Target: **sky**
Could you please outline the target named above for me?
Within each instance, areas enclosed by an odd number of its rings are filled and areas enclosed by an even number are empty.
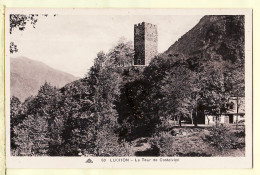
[[[160,53],[166,50],[184,34],[196,25],[203,16],[199,15],[125,15],[62,15],[58,14],[57,16],[50,15],[46,17],[40,16],[34,29],[29,23],[24,31],[14,30],[9,39],[17,44],[19,51],[16,53],[11,55],[12,58],[22,56],[42,62],[53,68],[69,73],[77,77],[84,77],[87,73],[89,69],[93,64],[93,61],[99,51],[103,51],[106,53],[115,46],[119,39],[123,37],[132,42],[134,38],[134,24],[145,22],[156,24],[158,29],[158,52]]]

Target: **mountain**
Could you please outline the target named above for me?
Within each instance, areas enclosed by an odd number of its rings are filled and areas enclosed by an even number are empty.
[[[15,96],[17,97],[22,101],[23,101],[28,97],[32,95],[36,95],[41,85],[43,85],[45,81],[50,83],[50,84],[59,88],[63,87],[66,84],[74,81],[78,79],[80,79],[79,78],[67,73],[57,70],[54,69],[41,62],[29,59],[30,58],[22,57],[18,57],[16,58],[11,58],[10,61],[10,84],[11,96]]]
[[[195,26],[172,45],[163,54],[168,57],[171,57],[181,55],[188,60],[189,57],[220,58],[224,60],[229,60],[233,62],[237,61],[237,59],[243,59],[241,60],[243,63],[244,55],[244,16],[240,15],[207,15],[202,18],[196,26]]]
[[[168,48],[168,50],[161,54],[162,58],[163,58],[174,63],[181,62],[185,62],[191,70],[201,74],[207,70],[217,70],[223,73],[223,76],[225,80],[225,89],[232,95],[244,96],[245,80],[245,27],[244,29],[245,20],[243,15],[207,15],[202,18],[197,25],[196,25],[189,31],[185,34],[177,41]]]

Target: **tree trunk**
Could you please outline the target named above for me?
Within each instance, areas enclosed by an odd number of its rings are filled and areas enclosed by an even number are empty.
[[[196,110],[194,118],[194,126],[197,127],[198,125],[198,118],[197,114],[198,116],[197,107]]]
[[[216,115],[216,127],[218,127],[218,115]]]
[[[197,127],[198,126],[197,115],[194,119],[194,126]]]
[[[198,109],[197,100],[197,93],[195,99],[196,97],[196,109],[195,120],[195,124],[194,122],[196,128],[198,124],[198,111],[197,107]]]
[[[178,117],[177,119],[175,115],[174,118],[174,126],[176,126],[178,121]]]
[[[194,124],[192,113],[193,113],[193,109],[190,114],[190,116],[192,124]]]
[[[239,108],[238,104],[239,106],[238,101],[238,96],[237,94],[236,104],[237,102],[236,107],[237,105],[236,113],[237,111],[236,120],[236,131],[238,128],[238,112]]]
[[[179,125],[181,128],[181,117],[179,117]]]

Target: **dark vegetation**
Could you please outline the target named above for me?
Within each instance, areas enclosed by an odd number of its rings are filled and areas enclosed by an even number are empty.
[[[244,147],[243,142],[238,143],[234,140],[238,137],[243,138],[244,131],[233,133],[223,126],[208,129],[196,128],[189,129],[175,128],[168,122],[172,120],[180,121],[184,119],[191,119],[196,127],[199,111],[208,114],[219,115],[228,109],[228,97],[233,96],[244,96],[244,16],[205,16],[195,27],[181,38],[164,53],[155,57],[148,67],[138,67],[130,66],[134,53],[132,44],[122,40],[106,54],[102,52],[98,53],[93,65],[85,78],[73,82],[58,89],[46,82],[40,89],[36,96],[28,98],[22,103],[14,96],[11,100],[11,136],[12,154],[16,155],[43,156],[41,155],[60,156],[93,155],[98,156],[125,156],[129,155],[144,156],[213,156],[212,149],[229,149]],[[138,148],[133,154],[133,143],[143,137],[148,138],[136,144]],[[206,153],[202,151],[210,150]]]
[[[245,143],[244,139],[245,135],[244,136],[245,132],[243,129],[239,131],[232,131],[232,128],[222,126],[218,127],[219,128],[214,127],[211,129],[210,130],[210,135],[207,135],[205,138],[206,142],[207,141],[214,146],[221,150],[226,149],[232,149],[243,148],[245,147]],[[243,135],[243,137],[240,136]],[[241,139],[242,137],[242,141]]]

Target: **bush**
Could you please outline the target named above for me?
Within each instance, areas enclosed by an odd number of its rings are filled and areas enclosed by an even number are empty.
[[[160,132],[158,133],[153,135],[152,140],[151,138],[152,145],[156,145],[159,148],[160,152],[160,156],[171,156],[172,154],[173,139],[174,139],[170,133],[168,132]]]
[[[239,140],[238,140],[236,132],[232,132],[231,130],[232,129],[226,126],[222,125],[218,127],[214,127],[210,130],[210,134],[205,136],[205,141],[209,142],[210,144],[214,146],[220,150],[226,149],[230,149],[243,148],[244,146],[244,145],[243,141]]]

